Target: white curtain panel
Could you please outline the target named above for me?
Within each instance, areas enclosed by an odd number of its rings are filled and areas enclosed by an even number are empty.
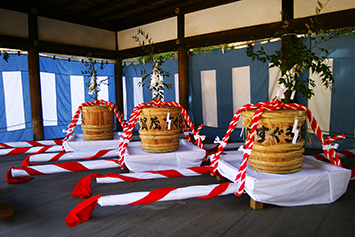
[[[71,105],[72,117],[73,117],[78,108],[80,104],[85,102],[85,91],[84,80],[84,76],[77,76],[71,75],[70,78],[70,83],[71,101]],[[78,120],[77,124],[81,124],[81,116],[79,116],[79,120]]]
[[[106,76],[98,76],[97,79],[98,83],[102,82],[102,81],[106,80],[105,82],[101,83],[100,88],[100,90],[98,94],[98,99],[101,99],[107,101],[109,100],[108,86],[107,81],[108,77]]]
[[[53,73],[46,73],[42,72],[40,73],[41,95],[42,106],[43,122],[43,126],[58,126],[57,112],[56,91],[56,83],[55,74]]]
[[[332,94],[331,90],[327,89],[322,85],[320,77],[318,74],[312,74],[310,71],[310,78],[314,79],[316,84],[316,86],[314,89],[315,96],[314,96],[309,100],[308,101],[308,107],[312,112],[313,115],[317,121],[319,126],[324,134],[327,135],[329,134],[330,126],[331,103],[331,94]],[[333,59],[329,59],[326,63],[330,66],[332,71],[333,71]],[[313,132],[312,128],[310,127],[308,128],[309,132]]]
[[[175,102],[180,103],[179,96],[179,76],[177,72],[175,75],[174,73],[174,80],[175,96]]]
[[[142,81],[142,77],[133,77],[133,88],[134,102],[134,106],[138,106],[137,105],[144,102],[143,95],[143,87],[138,84]]]
[[[13,131],[27,128],[26,127],[25,121],[24,106],[23,93],[22,80],[21,71],[6,72],[2,72],[3,79],[3,83],[5,102],[5,108],[7,127],[7,131]]]
[[[233,99],[233,111],[234,115],[243,105],[250,103],[250,67],[248,66],[243,66],[245,67],[240,67],[232,68],[232,77]],[[236,127],[241,129],[242,125],[242,118],[240,117]]]
[[[121,111],[124,115],[124,119],[127,120],[128,120],[127,109],[127,90],[126,81],[126,77],[123,76],[122,79],[122,86],[123,92],[122,90],[123,96],[123,110],[125,111]]]
[[[201,71],[201,83],[202,101],[203,123],[204,125],[212,127],[218,127],[217,105],[217,101],[216,80],[216,70],[208,70],[204,71]]]

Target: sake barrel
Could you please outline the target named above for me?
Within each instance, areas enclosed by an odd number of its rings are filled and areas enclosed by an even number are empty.
[[[81,118],[82,120],[81,127],[83,131],[83,139],[87,141],[100,140],[113,140],[114,119],[114,115],[113,110],[110,106],[104,105],[99,106],[83,106],[81,109]]]
[[[249,166],[255,170],[270,173],[284,174],[297,172],[302,169],[303,163],[304,146],[305,142],[303,133],[307,114],[305,110],[283,110],[271,111],[264,111],[261,117],[254,136],[254,142],[251,154],[248,160]],[[247,131],[248,136],[251,129],[252,118],[255,112],[255,110],[242,111],[242,122]],[[295,145],[292,142],[295,135],[292,131],[296,118],[298,122],[297,129],[299,132]]]
[[[159,108],[153,107],[142,108],[139,119],[139,136],[141,140],[141,146],[143,151],[153,153],[157,153],[172,152],[178,150],[179,146],[179,137],[181,130],[180,126],[181,112],[180,108],[176,107],[163,107]]]

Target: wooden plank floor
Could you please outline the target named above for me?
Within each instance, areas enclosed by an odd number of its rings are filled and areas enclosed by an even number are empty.
[[[282,207],[265,204],[263,210],[253,210],[249,205],[249,198],[246,194],[239,197],[231,195],[217,197],[210,199],[191,199],[178,201],[160,202],[147,205],[104,207],[97,206],[89,220],[72,228],[66,227],[65,219],[69,211],[83,200],[70,195],[71,191],[79,180],[94,171],[35,176],[33,180],[19,184],[7,184],[5,175],[8,168],[12,166],[20,166],[26,155],[17,155],[15,156],[0,156],[0,182],[1,192],[0,203],[10,203],[14,210],[14,215],[8,218],[0,217],[0,236],[355,236],[355,181],[350,182],[347,192],[337,202],[327,205],[316,205],[297,207]],[[91,185],[93,194],[108,194],[125,193],[137,191],[146,191],[159,188],[176,186],[181,187],[191,185],[218,183],[217,179],[208,175],[204,176],[154,180],[132,183],[106,184],[100,185],[93,181]],[[96,171],[101,174],[120,172],[128,172],[124,170],[108,169]]]

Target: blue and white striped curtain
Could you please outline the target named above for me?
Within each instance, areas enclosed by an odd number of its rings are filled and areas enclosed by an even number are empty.
[[[268,63],[253,62],[246,54],[246,48],[220,52],[192,55],[189,59],[190,105],[190,115],[194,123],[205,125],[201,132],[211,138],[225,136],[229,123],[237,110],[246,103],[258,103],[262,101],[270,101],[275,95],[277,83],[280,73],[277,68],[268,68]],[[327,48],[331,54],[328,64],[332,66],[335,82],[336,94],[331,92],[318,85],[315,89],[315,96],[309,101],[296,94],[296,102],[308,106],[325,134],[334,135],[344,133],[348,137],[344,140],[338,140],[341,149],[355,149],[355,109],[355,48],[353,44],[355,36],[352,35],[333,40],[333,44],[329,43],[320,46]],[[259,50],[261,46],[268,52],[273,52],[281,46],[281,41],[254,46],[254,51]],[[239,141],[244,140],[240,135],[241,120],[229,139]],[[307,147],[321,148],[320,142],[314,135],[310,134],[313,138],[312,144],[307,136]],[[319,77],[311,76],[315,80],[319,83]],[[301,75],[301,79],[305,79],[305,75]],[[311,44],[310,39],[307,44]]]
[[[32,125],[31,110],[29,84],[28,66],[27,55],[10,55],[8,62],[6,62],[0,57],[0,141],[7,142],[25,140],[33,140]]]
[[[252,63],[251,58],[247,57],[245,48],[240,49],[234,49],[222,52],[215,52],[207,54],[194,54],[189,59],[189,70],[190,94],[192,99],[190,101],[190,116],[195,123],[205,125],[201,132],[212,138],[219,136],[221,139],[226,133],[229,123],[237,110],[245,104],[250,103],[257,103],[262,101],[268,100],[275,95],[270,93],[274,88],[279,72],[273,68],[269,69],[267,64],[256,62]],[[280,41],[263,45],[267,52],[271,52],[280,47]],[[239,135],[241,124],[239,120],[236,131],[232,135],[231,140],[243,140]],[[254,47],[257,51],[260,45]]]
[[[40,77],[42,108],[44,131],[44,135],[45,139],[50,139],[63,138],[65,134],[61,131],[67,128],[71,121],[72,117],[81,103],[94,100],[88,94],[88,88],[85,84],[89,82],[89,77],[83,75],[80,71],[85,70],[85,66],[81,62],[75,61],[70,61],[45,57],[40,57]],[[0,141],[5,142],[13,141],[32,140],[33,138],[29,84],[27,55],[10,55],[8,64],[2,60],[0,62],[1,77],[0,86],[0,124],[1,128],[0,137]],[[100,64],[97,64],[98,80],[108,78],[108,85],[102,85],[98,98],[115,102],[114,64],[103,64],[104,68],[100,71]],[[75,127],[75,133],[82,133],[80,126]]]
[[[191,119],[197,125],[202,124],[206,125],[201,132],[211,138],[224,136],[230,121],[237,110],[246,103],[256,103],[272,99],[275,94],[275,88],[279,74],[278,69],[274,68],[269,69],[267,63],[251,62],[251,58],[247,57],[245,48],[204,54],[196,54],[189,57],[189,111]],[[355,149],[355,106],[355,56],[354,35],[333,39],[333,44],[327,43],[322,46],[327,48],[331,54],[328,62],[332,67],[335,80],[336,93],[331,93],[320,86],[315,89],[316,96],[309,101],[296,94],[296,102],[307,106],[311,109],[321,128],[327,134],[333,135],[342,133],[346,134],[347,139],[336,141],[341,145],[339,149]],[[73,114],[81,102],[93,100],[88,96],[88,88],[84,85],[90,80],[80,72],[85,68],[80,62],[40,57],[41,83],[41,89],[45,135],[45,139],[59,138],[64,136],[61,129],[66,129],[71,120]],[[9,62],[0,59],[0,141],[6,142],[11,141],[32,140],[32,132],[27,55],[10,55]],[[124,110],[127,121],[135,105],[144,102],[151,101],[148,88],[137,85],[141,78],[141,69],[145,68],[148,73],[152,70],[152,64],[140,65],[123,66],[124,74],[123,80]],[[162,67],[172,73],[171,78],[164,78],[165,82],[173,84],[173,90],[165,90],[165,101],[179,101],[178,94],[178,68],[177,59],[165,61]],[[115,103],[114,72],[114,64],[104,64],[105,68],[98,73],[101,78],[109,78],[108,88],[104,87],[100,97]],[[280,47],[282,43],[278,41],[262,45],[268,52],[272,52]],[[240,130],[241,122],[238,127],[232,134],[231,140],[243,140],[240,136]],[[307,139],[307,146],[321,148],[318,139],[314,138],[314,144]],[[253,50],[257,50],[262,46],[257,44]],[[81,128],[77,127],[76,133],[81,133]],[[300,79],[305,79],[305,73]]]
[[[41,81],[42,107],[44,123],[44,131],[45,139],[49,139],[63,137],[62,129],[67,129],[68,126],[79,105],[84,102],[93,101],[93,100],[88,93],[89,89],[87,85],[90,81],[87,75],[83,75],[82,71],[87,69],[81,61],[71,61],[58,59],[54,60],[52,58],[44,57],[40,57],[40,69],[41,73],[40,77]],[[100,63],[96,63],[96,68],[98,76],[98,80],[104,80],[108,77],[107,84],[101,84],[98,98],[115,103],[115,92],[114,69],[114,63],[103,64],[103,69],[100,69]],[[82,133],[80,126],[76,126],[74,133]],[[82,121],[78,121],[79,125]]]

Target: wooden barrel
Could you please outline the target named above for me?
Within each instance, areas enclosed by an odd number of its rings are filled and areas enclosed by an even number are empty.
[[[249,165],[255,170],[270,173],[284,174],[297,172],[302,169],[303,163],[304,143],[305,143],[303,134],[306,117],[306,110],[276,110],[278,111],[264,112],[262,115],[255,134],[254,137],[254,142],[251,154],[248,161]],[[247,133],[249,136],[252,118],[256,110],[242,111],[243,120],[243,124],[247,129]],[[297,128],[299,132],[298,138],[295,144],[292,143],[294,133],[292,133],[295,118],[297,118],[298,122]]]
[[[140,114],[139,121],[139,134],[141,141],[141,146],[143,151],[153,153],[157,153],[172,152],[178,150],[179,146],[179,137],[181,129],[180,126],[181,112],[180,108],[176,107],[163,107],[161,108],[149,107],[147,108],[143,108]],[[171,122],[169,130],[167,118],[168,112]]]
[[[103,106],[83,106],[81,109],[81,115],[82,121],[81,125],[83,132],[83,139],[87,141],[100,140],[113,140],[114,119],[114,115],[113,110],[110,106],[105,105]]]

